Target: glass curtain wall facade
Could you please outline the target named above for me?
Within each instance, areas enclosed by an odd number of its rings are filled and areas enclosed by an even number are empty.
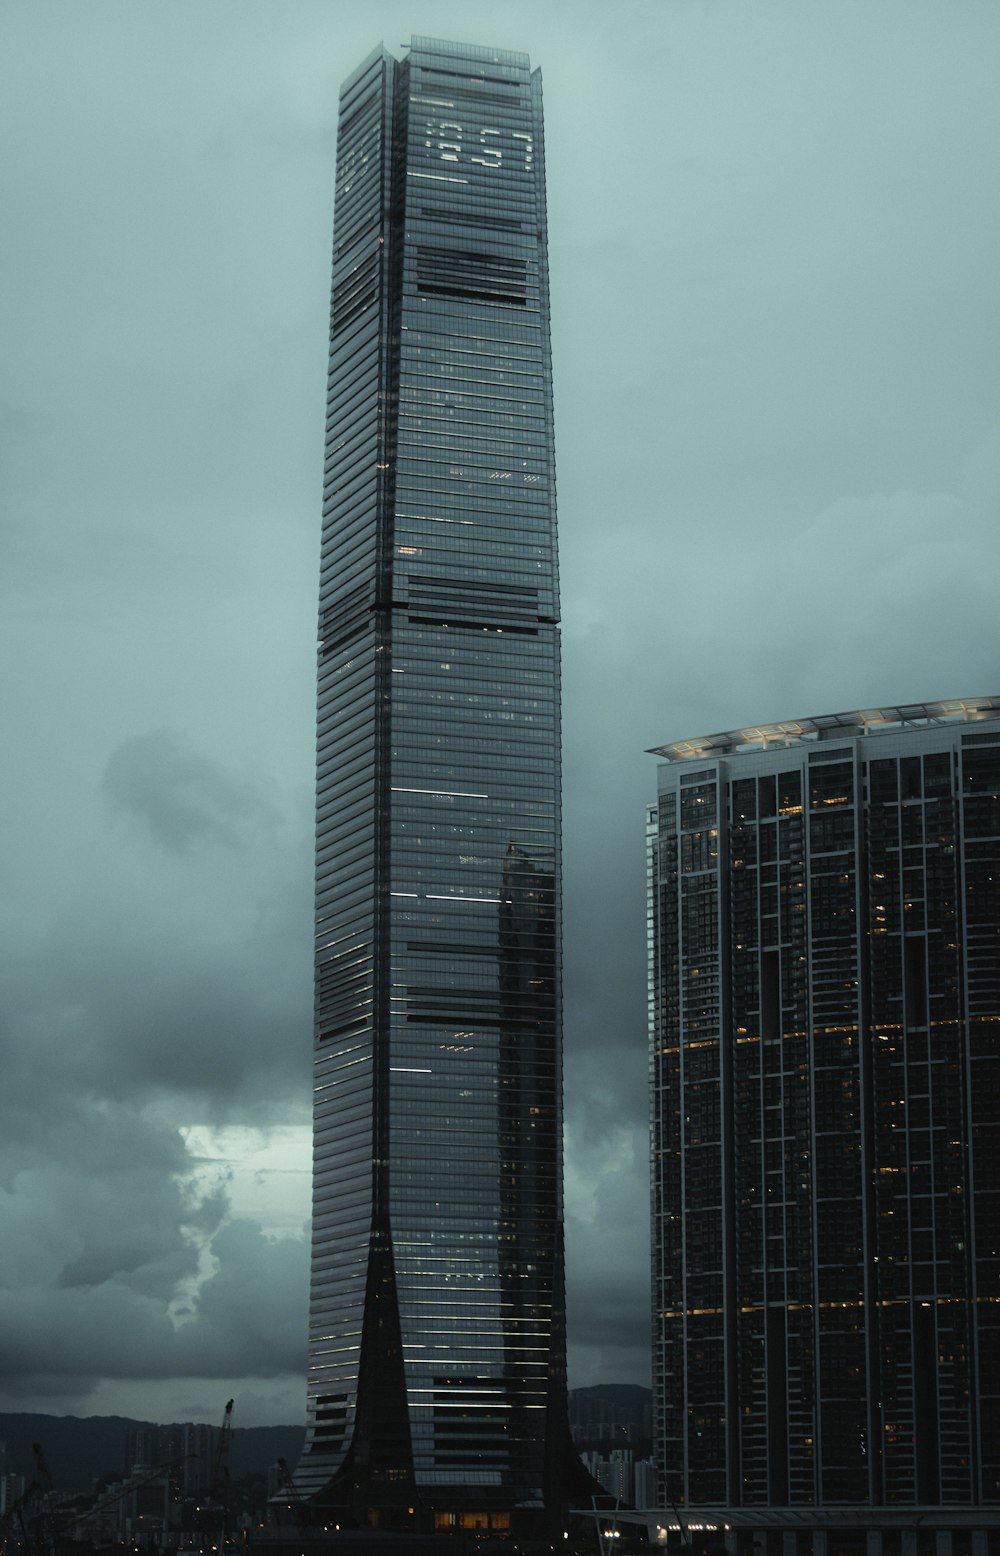
[[[379,48],[342,87],[338,139],[319,648],[314,1204],[308,1435],[296,1482],[302,1496],[353,1508],[361,1522],[506,1530],[512,1511],[553,1500],[566,1412],[561,1176],[559,639],[552,403],[540,75],[524,55],[413,38],[402,62]]]
[[[658,802],[649,819],[654,1286],[654,1403],[663,1501],[724,1508],[794,1508],[817,1507],[984,1507],[1000,1501],[1000,699],[985,698],[804,720],[662,747]]]

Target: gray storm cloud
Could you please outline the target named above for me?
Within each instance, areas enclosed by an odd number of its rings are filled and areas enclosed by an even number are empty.
[[[257,832],[270,830],[276,819],[275,811],[249,782],[227,771],[221,764],[194,750],[172,730],[160,729],[137,736],[121,745],[110,757],[102,781],[112,806],[139,819],[166,849],[183,852],[194,847],[214,843],[232,847],[250,844]]]
[[[994,199],[1000,10],[966,4],[702,0],[486,8],[430,0],[419,17],[398,0],[364,10],[303,0],[275,9],[232,0],[158,7],[113,0],[97,9],[39,0],[4,7],[0,76],[5,244],[0,293],[4,526],[0,540],[0,644],[4,699],[0,768],[0,1405],[215,1415],[232,1392],[271,1420],[302,1415],[307,1246],[236,1204],[228,1169],[195,1162],[180,1131],[191,1126],[305,1127],[310,1108],[312,708],[336,101],[339,83],[380,39],[392,49],[413,30],[528,50],[544,71],[563,601],[567,1219],[571,1384],[645,1380],[649,1293],[643,819],[656,779],[646,748],[670,739],[796,715],[995,691],[995,604],[1000,486],[1000,314],[995,305],[1000,223]]]

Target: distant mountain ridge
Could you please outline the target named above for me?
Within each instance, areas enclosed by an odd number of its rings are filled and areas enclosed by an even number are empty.
[[[626,1446],[632,1447],[638,1457],[647,1456],[651,1450],[652,1434],[652,1393],[648,1387],[629,1384],[603,1384],[569,1390],[569,1419],[574,1440],[580,1448],[607,1449]]]
[[[165,1430],[165,1424],[115,1416],[80,1417],[0,1412],[0,1442],[6,1445],[5,1455],[0,1462],[5,1473],[18,1473],[32,1481],[36,1472],[32,1443],[40,1443],[56,1490],[62,1492],[89,1491],[94,1481],[103,1476],[123,1477],[128,1471],[127,1445],[130,1432]],[[230,1476],[235,1482],[250,1474],[262,1474],[281,1456],[294,1466],[304,1442],[304,1426],[233,1427],[229,1458]],[[179,1431],[184,1423],[174,1423]]]
[[[614,1404],[623,1409],[641,1409],[652,1403],[652,1390],[647,1386],[622,1383],[608,1383],[568,1389],[570,1406],[587,1402],[606,1402]]]
[[[0,1444],[6,1444],[5,1454],[0,1453],[0,1473],[20,1473],[30,1482],[37,1473],[31,1444],[40,1443],[56,1490],[67,1493],[88,1492],[95,1481],[105,1476],[122,1477],[128,1473],[127,1446],[131,1432],[183,1429],[183,1423],[159,1423],[117,1416],[59,1416],[37,1413],[0,1413]],[[576,1439],[579,1443],[624,1437],[642,1450],[650,1432],[651,1390],[635,1384],[606,1384],[569,1390],[570,1417]],[[263,1427],[233,1427],[229,1460],[231,1480],[237,1481],[251,1474],[263,1474],[280,1456],[294,1467],[303,1446],[304,1426],[279,1425]]]

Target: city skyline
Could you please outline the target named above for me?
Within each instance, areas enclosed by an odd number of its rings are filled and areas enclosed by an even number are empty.
[[[391,50],[414,31],[528,51],[545,71],[562,552],[565,715],[567,1252],[570,1383],[645,1378],[648,1301],[642,817],[655,783],[650,741],[823,707],[889,704],[991,686],[1000,412],[994,291],[1000,236],[989,190],[1000,119],[993,79],[1000,17],[980,6],[767,3],[528,10],[388,5],[363,14],[304,0],[275,12],[253,5],[71,7],[39,1],[3,9],[6,254],[4,633],[4,1085],[0,1096],[6,1407],[215,1421],[233,1393],[240,1422],[301,1419],[307,1284],[311,696],[321,408],[337,85],[381,36]]]

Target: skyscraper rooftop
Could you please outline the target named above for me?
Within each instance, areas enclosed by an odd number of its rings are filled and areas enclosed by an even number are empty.
[[[894,707],[870,708],[754,726],[674,742],[651,748],[649,754],[660,755],[669,761],[686,760],[732,753],[738,754],[780,746],[789,746],[821,740],[890,733],[900,730],[989,718],[1000,712],[1000,698],[985,696]]]

